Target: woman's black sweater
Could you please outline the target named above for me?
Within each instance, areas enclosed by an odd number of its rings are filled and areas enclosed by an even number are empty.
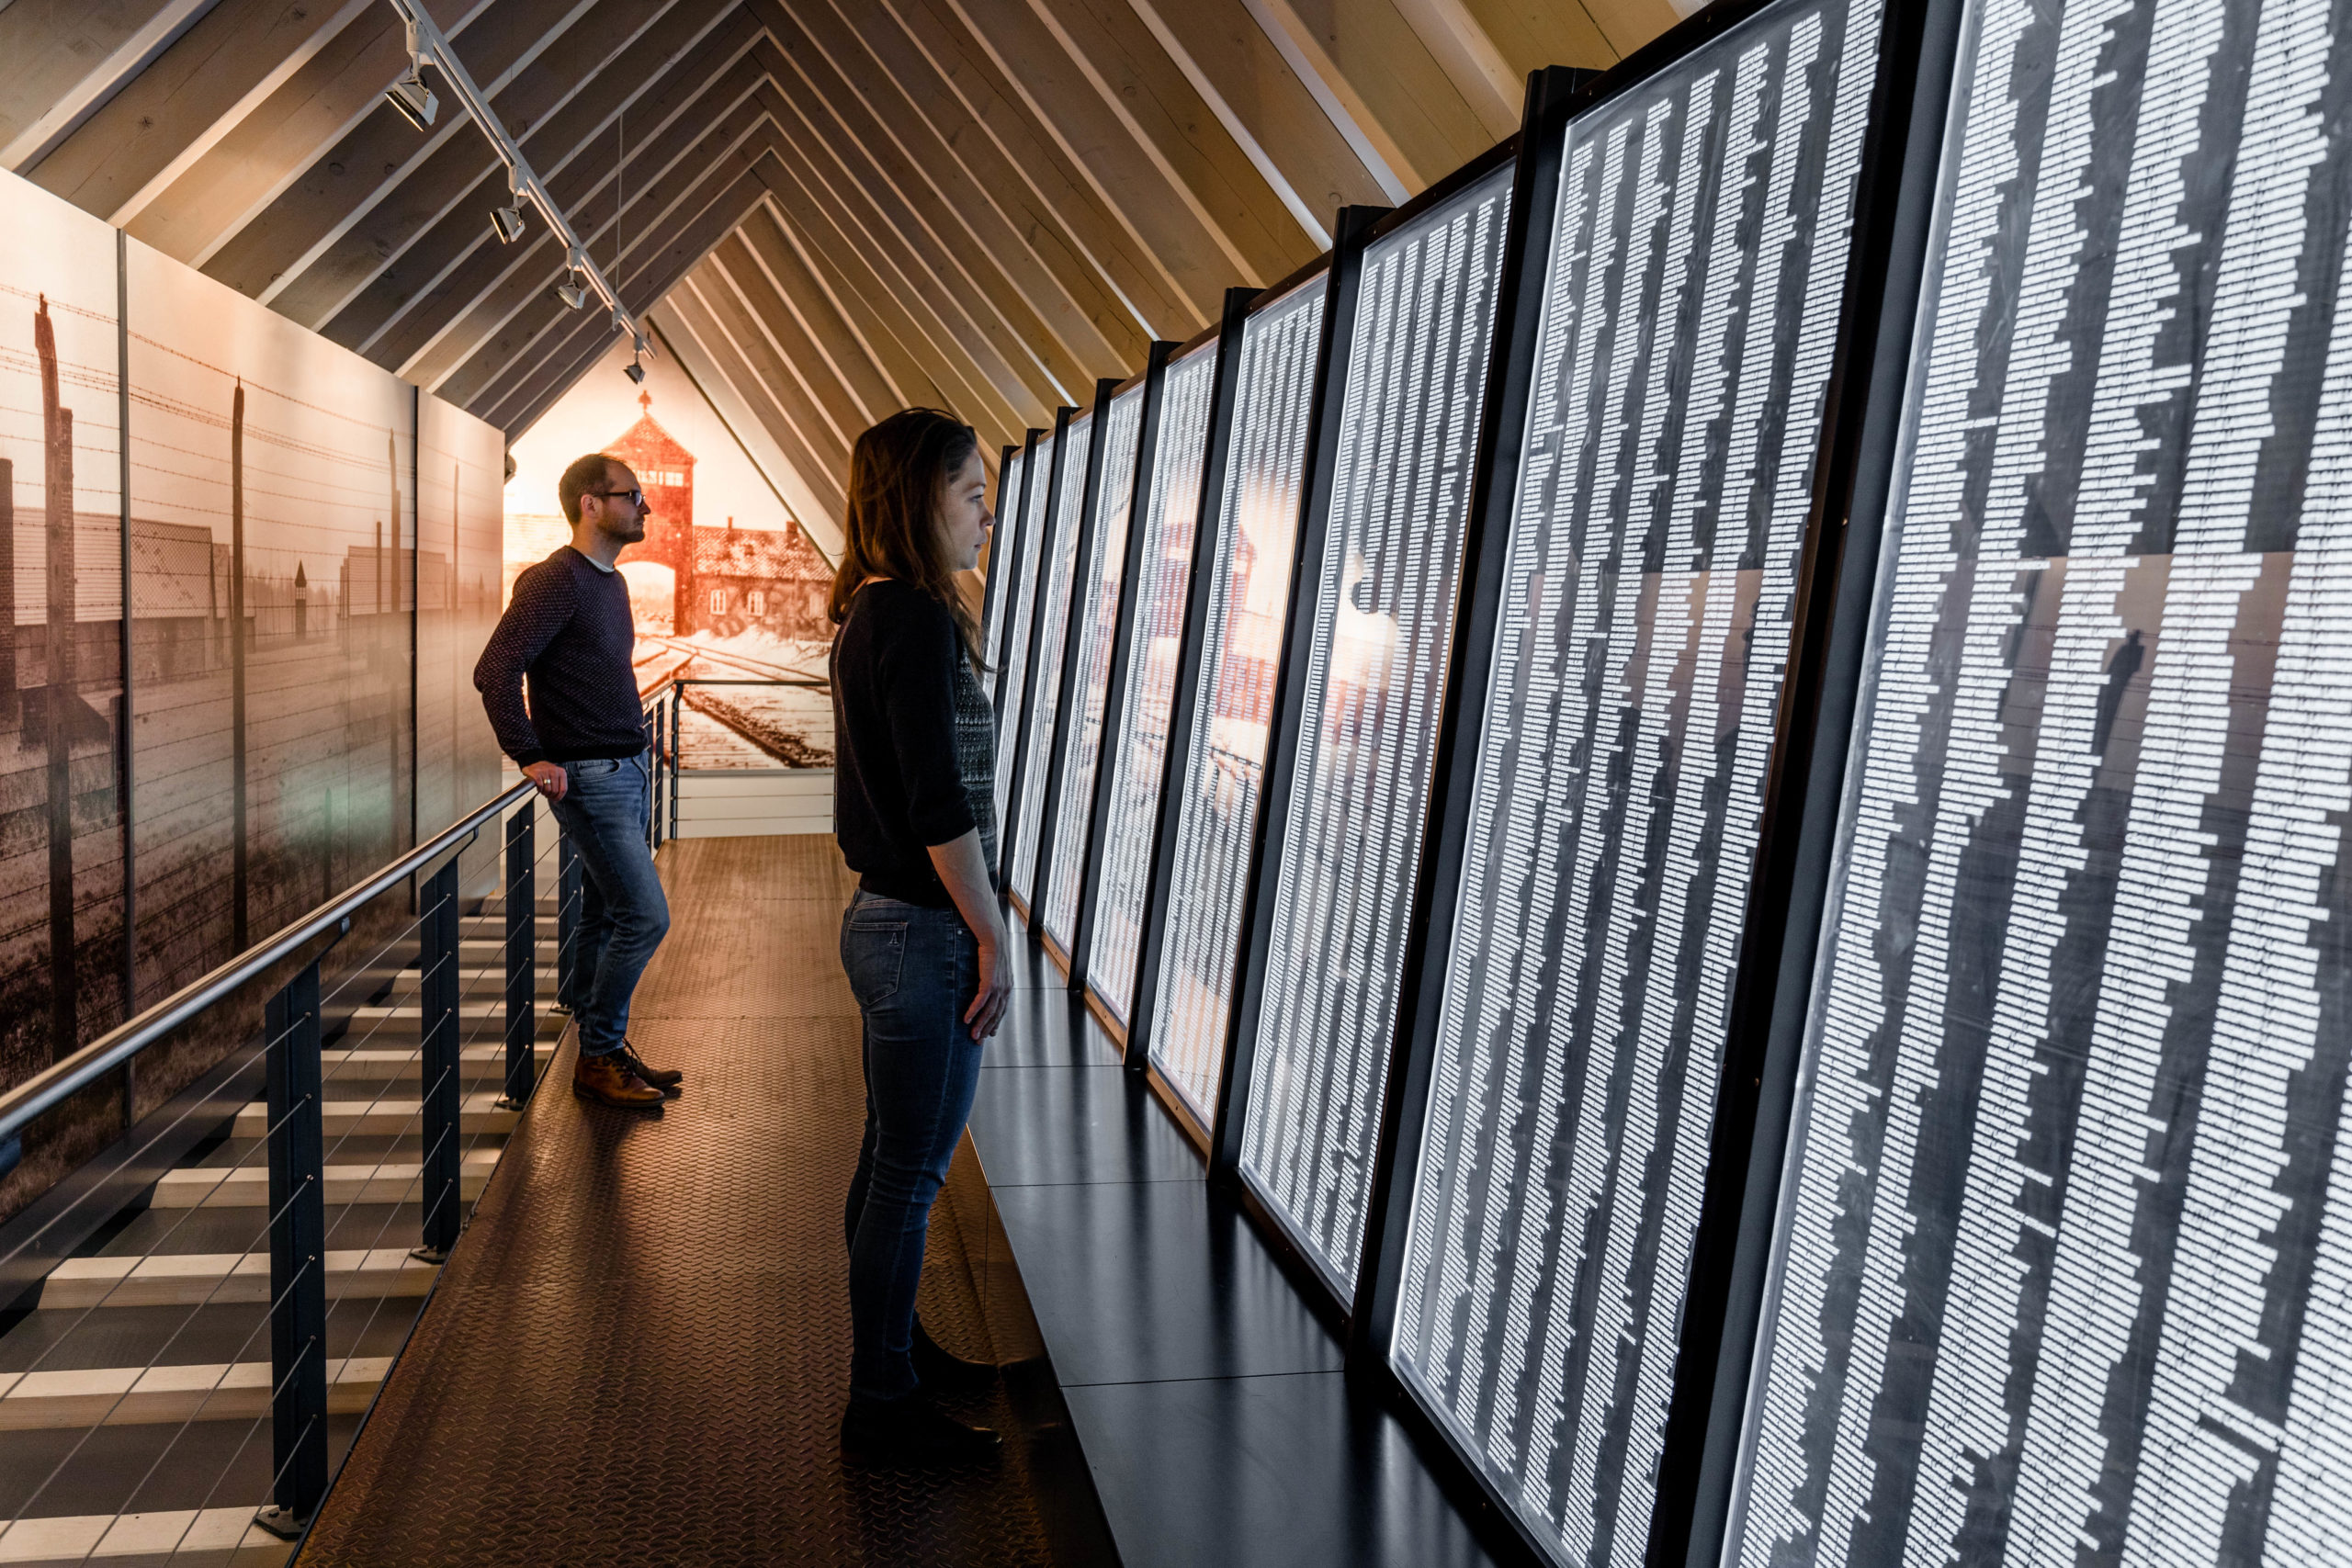
[[[869,893],[932,908],[953,908],[953,901],[929,858],[928,848],[948,844],[978,827],[992,874],[996,855],[993,789],[994,727],[992,708],[966,656],[949,610],[929,595],[898,581],[877,579],[858,591],[834,639],[829,661],[836,731],[835,833],[845,860]]]

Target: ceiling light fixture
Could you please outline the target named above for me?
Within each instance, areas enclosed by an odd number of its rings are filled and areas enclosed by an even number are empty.
[[[424,61],[417,23],[413,18],[407,20],[409,70],[386,91],[386,99],[416,130],[423,131],[431,127],[437,114],[438,100],[421,76]]]
[[[650,347],[650,340],[644,332],[635,332],[632,339],[633,354],[632,363],[624,368],[624,372],[633,384],[641,385],[646,378],[641,360],[643,355]]]
[[[491,220],[493,235],[501,244],[511,244],[520,238],[524,231],[523,192],[514,172],[509,170],[511,203],[506,207],[493,209]]]
[[[418,0],[390,0],[409,29],[411,68],[385,95],[420,130],[431,124],[438,106],[420,72],[428,60],[441,75],[444,86],[491,144],[508,171],[514,202],[492,213],[492,231],[503,243],[521,237],[525,207],[537,209],[554,240],[563,246],[566,272],[550,291],[570,310],[584,310],[592,297],[611,310],[617,331],[630,333],[640,355],[650,356],[654,349],[634,315],[622,305],[617,288],[588,257],[587,249],[524,155],[514,138],[506,130],[438,28]]]

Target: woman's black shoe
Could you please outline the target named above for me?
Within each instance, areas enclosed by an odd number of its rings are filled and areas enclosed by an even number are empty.
[[[942,1413],[919,1393],[900,1400],[852,1400],[842,1425],[842,1446],[844,1458],[855,1463],[894,1466],[949,1466],[991,1461],[998,1456],[1001,1441],[995,1430],[967,1426]]]
[[[981,1393],[996,1385],[1000,1369],[994,1364],[965,1359],[942,1348],[930,1337],[918,1317],[914,1324],[910,1348],[912,1364],[922,1387],[931,1393],[955,1394]]]

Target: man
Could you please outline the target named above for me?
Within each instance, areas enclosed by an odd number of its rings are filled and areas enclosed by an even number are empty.
[[[502,749],[533,781],[579,853],[584,874],[571,993],[558,998],[572,1011],[579,1033],[574,1093],[609,1107],[654,1111],[680,1093],[681,1071],[650,1067],[636,1055],[626,1038],[629,1007],[638,979],[668,930],[670,912],[647,845],[652,759],[633,669],[634,626],[627,586],[616,565],[622,548],[644,538],[647,509],[638,479],[626,464],[596,453],[573,461],[559,481],[560,504],[572,529],[572,541],[519,576],[509,605],[478,662],[473,677]]]

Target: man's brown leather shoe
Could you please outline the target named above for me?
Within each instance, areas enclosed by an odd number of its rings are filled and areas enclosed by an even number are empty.
[[[576,1064],[572,1086],[575,1095],[610,1107],[634,1110],[659,1109],[664,1100],[662,1093],[628,1069],[620,1052],[597,1055],[580,1055]]]
[[[671,1068],[655,1068],[647,1065],[636,1055],[632,1046],[626,1043],[617,1055],[623,1065],[639,1077],[669,1098],[677,1098],[682,1091],[679,1087],[684,1076],[681,1070]]]

